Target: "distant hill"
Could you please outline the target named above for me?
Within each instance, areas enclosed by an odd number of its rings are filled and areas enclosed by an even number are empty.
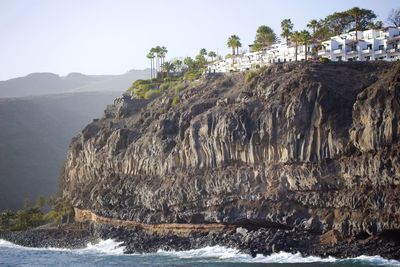
[[[128,79],[133,79],[134,74],[115,77],[114,83],[109,80],[100,90],[108,88],[106,84],[110,85],[120,83],[119,88],[120,92],[96,92],[76,93],[7,99],[0,99],[0,211],[6,208],[18,209],[23,207],[24,198],[34,199],[40,195],[45,196],[55,192],[59,171],[66,156],[67,147],[73,137],[90,122],[95,118],[100,117],[107,104],[111,104],[115,98],[121,95],[121,84]],[[71,74],[64,78],[51,74],[35,74],[13,81],[16,84],[34,80],[51,82],[61,85],[56,90],[65,90],[71,84],[85,84],[85,79],[103,81],[108,80],[103,77],[86,76],[79,74]],[[41,89],[36,83],[33,87],[35,93],[46,91]]]
[[[146,69],[147,70],[133,70],[121,75],[86,75],[79,73],[71,73],[64,77],[51,73],[33,73],[26,76],[12,79],[4,81],[0,81],[0,98],[5,98],[31,96],[65,93],[66,92],[117,91],[121,92],[129,87],[133,81],[150,77],[150,70]]]

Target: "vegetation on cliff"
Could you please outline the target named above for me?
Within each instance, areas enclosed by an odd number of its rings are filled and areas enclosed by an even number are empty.
[[[30,228],[35,227],[49,223],[61,224],[64,221],[69,222],[73,215],[73,209],[70,201],[66,199],[61,197],[53,198],[54,197],[47,198],[39,197],[33,207],[26,205],[25,209],[20,210],[15,212],[8,210],[3,211],[0,215],[0,231],[8,231],[6,230],[17,231],[26,230]],[[45,210],[49,210],[50,207],[50,211],[46,212]]]

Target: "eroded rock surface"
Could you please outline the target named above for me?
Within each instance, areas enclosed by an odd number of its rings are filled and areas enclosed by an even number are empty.
[[[243,73],[213,76],[186,86],[180,93],[180,104],[172,105],[174,92],[166,92],[154,100],[130,100],[127,96],[117,100],[114,106],[108,108],[105,117],[88,125],[72,142],[69,149],[64,182],[64,194],[71,198],[75,207],[90,210],[100,216],[149,223],[221,223],[305,230],[321,233],[334,229],[344,236],[363,233],[376,234],[400,228],[400,156],[399,152],[400,120],[400,63],[332,63],[328,64],[309,63],[277,65],[269,68],[247,82]]]

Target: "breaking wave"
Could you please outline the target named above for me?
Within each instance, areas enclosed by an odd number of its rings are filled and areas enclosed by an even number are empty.
[[[171,251],[159,250],[157,253],[143,254],[139,257],[154,257],[182,259],[186,259],[214,262],[239,263],[284,263],[288,264],[299,263],[325,263],[348,264],[376,266],[396,266],[400,267],[400,262],[395,260],[389,260],[379,256],[361,256],[353,258],[339,259],[332,257],[323,258],[315,256],[303,256],[299,253],[294,254],[285,252],[274,253],[268,256],[265,256],[260,254],[255,257],[241,252],[236,249],[220,246],[206,247],[200,249],[196,249],[184,251]],[[122,242],[117,242],[111,239],[104,240],[100,240],[96,243],[89,243],[85,248],[79,249],[51,248],[32,248],[20,246],[4,240],[0,239],[0,248],[6,248],[26,250],[45,251],[57,251],[67,253],[86,255],[111,255],[115,256],[124,254],[125,247],[122,246]],[[130,256],[134,257],[139,255],[135,254]]]
[[[20,246],[5,240],[0,239],[0,248],[3,247],[19,249],[28,250],[39,250],[62,251],[83,254],[94,254],[117,255],[123,255],[125,248],[122,244],[124,242],[117,242],[111,239],[103,240],[100,239],[98,243],[89,243],[85,248],[79,249],[55,248],[51,247],[43,248],[36,248]]]
[[[379,256],[361,256],[353,258],[339,259],[332,257],[323,258],[315,256],[309,256],[305,257],[298,253],[293,254],[285,252],[274,253],[268,256],[266,256],[259,254],[255,257],[240,252],[239,250],[220,246],[215,246],[211,247],[206,247],[199,249],[184,251],[169,251],[159,250],[157,254],[167,256],[177,257],[183,259],[203,259],[207,258],[222,262],[258,263],[344,263],[357,264],[357,263],[375,266],[400,266],[400,262],[395,260],[389,260]]]

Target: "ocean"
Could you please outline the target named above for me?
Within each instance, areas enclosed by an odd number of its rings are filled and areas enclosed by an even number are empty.
[[[305,266],[309,267],[336,266],[340,267],[351,266],[400,266],[400,261],[386,260],[379,256],[362,256],[355,258],[344,259],[309,257],[303,257],[299,254],[293,254],[281,252],[267,256],[258,255],[255,259],[249,255],[241,253],[237,250],[218,246],[186,251],[177,252],[160,250],[156,253],[127,255],[123,254],[124,248],[121,244],[112,240],[101,240],[96,244],[88,244],[87,248],[79,249],[35,248],[30,248],[22,247],[0,239],[0,266],[25,266],[29,267],[44,266],[94,266],[98,267],[109,266],[172,266],[181,267],[202,266],[212,267],[216,266],[221,267],[245,266],[252,267],[262,266],[277,267],[301,267]]]

